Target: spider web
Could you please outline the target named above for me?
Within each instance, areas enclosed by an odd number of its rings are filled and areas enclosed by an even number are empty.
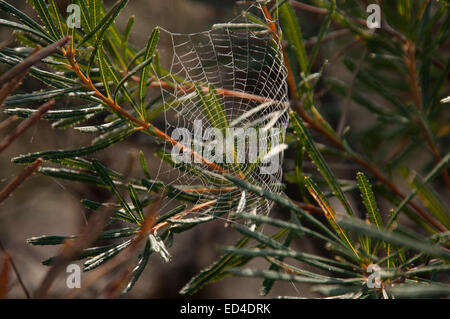
[[[240,15],[228,23],[214,25],[210,31],[188,34],[171,33],[161,27],[161,40],[165,39],[171,48],[171,52],[159,51],[170,58],[169,74],[164,74],[153,66],[153,73],[158,77],[163,103],[168,107],[164,111],[165,134],[171,136],[175,129],[184,128],[193,133],[201,127],[202,133],[213,127],[202,105],[201,97],[194,89],[195,85],[206,95],[212,94],[211,85],[215,89],[226,119],[214,125],[245,129],[252,128],[258,131],[257,140],[258,158],[256,162],[249,159],[250,141],[243,148],[235,147],[234,153],[235,158],[245,158],[239,163],[221,163],[220,166],[232,175],[241,176],[244,172],[246,181],[274,193],[281,193],[282,161],[283,157],[285,129],[288,123],[287,74],[283,61],[281,46],[267,27],[264,14],[259,4],[254,4]],[[240,212],[244,211],[256,214],[267,214],[271,207],[271,202],[264,198],[238,189],[218,172],[203,163],[194,162],[188,165],[181,163],[170,166],[161,161],[158,172],[158,179],[163,180],[176,187],[199,195],[202,200],[227,198],[226,205],[214,205],[208,212],[217,216],[230,211]],[[193,135],[193,140],[187,145],[181,142],[186,147],[204,150],[211,145],[211,141],[195,140]],[[278,166],[272,174],[263,174],[262,169],[267,166],[267,159],[278,160]],[[166,158],[170,157],[173,145],[167,142],[162,147]]]

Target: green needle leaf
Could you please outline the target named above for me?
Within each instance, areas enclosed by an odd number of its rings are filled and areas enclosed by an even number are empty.
[[[136,223],[137,224],[139,224],[139,222],[132,211],[127,202],[125,201],[116,187],[115,183],[113,182],[105,168],[97,161],[95,159],[92,163],[93,167],[97,173],[109,189],[115,196],[119,202],[122,207],[126,212]]]
[[[150,63],[152,62],[155,51],[159,40],[159,36],[160,32],[158,28],[155,28],[152,33],[148,41],[143,59],[145,61],[138,65],[143,66],[138,69],[142,69],[139,85],[139,102],[142,116],[146,115],[145,108],[145,98],[147,90],[147,82],[149,74],[150,68]]]
[[[90,40],[95,34],[97,38],[97,43],[101,39],[107,30],[111,25],[114,21],[120,12],[127,4],[129,0],[118,0],[115,4],[101,20],[93,29],[91,32],[90,32],[78,43],[77,48],[81,47],[85,43]]]
[[[333,191],[335,195],[343,205],[348,215],[353,216],[354,214],[351,207],[338,183],[334,175],[326,163],[324,159],[319,151],[315,145],[309,133],[306,129],[298,115],[291,110],[290,115],[292,124],[295,130],[300,141],[304,146],[310,157]]]

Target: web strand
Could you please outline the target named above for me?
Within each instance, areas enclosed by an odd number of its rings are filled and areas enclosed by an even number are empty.
[[[169,74],[157,77],[160,83],[173,83],[173,89],[160,86],[163,101],[167,107],[164,111],[165,133],[171,135],[174,130],[184,128],[191,132],[195,131],[197,123],[201,123],[202,132],[212,128],[223,128],[233,123],[233,129],[254,129],[258,132],[257,139],[258,151],[263,151],[256,161],[250,162],[250,143],[242,148],[236,147],[234,157],[235,163],[220,163],[225,170],[234,174],[245,177],[247,181],[271,192],[281,193],[281,180],[284,136],[288,121],[287,109],[288,105],[286,79],[287,73],[283,63],[281,45],[264,24],[258,24],[250,20],[249,16],[265,21],[260,4],[256,4],[228,23],[214,25],[210,31],[191,34],[177,34],[161,29],[169,39],[172,47],[171,65],[167,67]],[[207,211],[218,216],[226,212],[240,210],[240,205],[244,201],[245,211],[258,214],[267,214],[272,206],[269,201],[254,194],[247,193],[243,195],[239,189],[229,191],[230,182],[201,163],[167,165],[162,163],[159,168],[158,178],[180,189],[189,188],[225,187],[227,191],[217,193],[213,195],[198,193],[199,198],[206,200],[213,198],[227,198],[224,205],[216,205],[212,211]],[[212,98],[211,86],[217,91],[224,90],[241,94],[223,94],[217,96],[225,116],[212,124],[210,111],[201,106],[202,98],[193,88],[198,86],[207,98]],[[273,156],[278,158],[279,167],[271,174],[262,174],[264,154],[275,152]],[[194,139],[188,147],[199,147],[203,151],[214,142],[203,139]],[[170,156],[173,146],[166,143],[162,150],[166,157]],[[253,100],[245,97],[250,95],[262,97],[265,102]],[[243,162],[235,160],[243,158]]]

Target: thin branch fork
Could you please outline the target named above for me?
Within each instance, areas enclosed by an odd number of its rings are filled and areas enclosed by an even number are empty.
[[[116,269],[120,266],[126,264],[138,247],[140,242],[147,237],[147,235],[171,224],[170,222],[166,221],[155,225],[157,208],[160,204],[161,196],[159,200],[158,200],[149,207],[146,219],[145,219],[137,236],[133,239],[133,243],[123,251],[114,259],[106,263],[103,267],[93,271],[83,280],[82,289],[85,289],[95,282],[99,278]],[[106,289],[110,294],[112,296],[120,290],[126,282],[132,270],[132,267],[127,267],[120,278],[116,280]],[[194,206],[179,213],[170,219],[174,220],[178,220],[191,213],[194,213],[210,207],[215,204],[217,200],[211,200]],[[76,290],[66,296],[66,298],[74,298],[81,290]]]
[[[19,284],[21,287],[27,299],[31,299],[31,297],[24,283],[21,275],[12,257],[5,248],[2,242],[0,240],[0,249],[5,255],[9,257],[9,262],[11,266],[11,267],[15,274]],[[0,298],[1,300],[1,296]]]
[[[0,203],[2,202],[12,194],[23,182],[39,169],[42,164],[43,160],[40,158],[36,160],[33,163],[28,166],[17,176],[7,185],[0,191]]]
[[[216,193],[229,192],[237,189],[236,187],[232,186],[230,187],[216,187],[218,188],[209,187],[189,188],[181,189],[185,192],[198,193]]]
[[[11,265],[11,260],[10,255],[6,252],[4,252],[3,264],[0,270],[0,299],[6,299],[9,288],[9,276]]]
[[[323,15],[324,15],[328,14],[328,10],[323,8],[318,7],[295,1],[289,1],[289,3],[293,8],[305,11],[316,14]],[[383,23],[381,27],[381,30],[399,39],[403,42],[407,39],[400,33],[390,27],[390,26],[385,23]],[[366,25],[366,21],[364,19],[352,17],[350,19],[357,24],[365,26]]]
[[[74,240],[66,240],[60,254],[56,258],[54,264],[45,276],[35,294],[35,298],[46,298],[49,290],[58,275],[66,265],[80,254],[82,250],[90,246],[97,239],[107,222],[114,212],[113,207],[108,205],[101,211],[93,217],[78,238]],[[94,272],[83,281],[83,289],[87,288],[98,278],[115,269],[130,260],[133,254],[138,247],[140,242],[146,238],[148,234],[170,225],[170,222],[163,222],[155,225],[156,221],[156,216],[162,197],[162,196],[149,207],[147,215],[131,245],[126,250],[121,253],[120,258],[111,261],[101,268]],[[191,213],[200,211],[213,205],[218,200],[213,200],[205,203],[198,204],[175,215],[172,219],[177,220]],[[118,288],[123,284],[122,280],[116,284]],[[127,268],[126,275],[130,271]],[[69,297],[73,297],[72,293]],[[125,280],[128,277],[124,276]]]
[[[14,116],[10,116],[1,122],[0,123],[0,130],[2,130],[6,128],[18,120],[20,118],[16,115],[12,115]]]
[[[328,10],[310,5],[303,3],[295,1],[288,1],[293,8],[321,15],[326,15],[328,12]],[[407,38],[402,34],[391,27],[386,23],[381,24],[381,30],[394,37],[399,39],[402,42],[406,42]],[[360,25],[365,26],[367,22],[363,19],[351,17],[352,21]],[[433,58],[432,61],[433,65],[441,69],[444,69],[444,65],[439,61]],[[417,19],[421,20],[425,9],[429,1],[430,0],[424,1],[424,3],[420,13]],[[450,80],[450,72],[448,76]]]
[[[115,212],[112,205],[108,205],[99,211],[90,219],[88,224],[84,228],[79,236],[75,239],[69,239],[65,241],[61,250],[61,251],[52,264],[52,268],[49,270],[35,293],[35,298],[46,298],[51,287],[54,281],[67,264],[76,259],[81,253],[85,249],[89,247],[96,241]],[[149,207],[149,212],[132,244],[127,255],[126,261],[130,260],[132,252],[137,249],[139,242],[144,239],[149,232],[156,221],[156,213],[160,205],[161,197]],[[87,287],[87,285],[83,285],[83,289]],[[121,259],[120,263],[124,261]]]
[[[296,202],[298,201],[293,201],[293,203],[302,209],[309,212],[318,214],[323,215],[324,213],[322,209],[314,205],[306,203]]]
[[[0,142],[0,153],[6,149],[7,147],[11,145],[14,140],[15,140],[21,135],[31,126],[35,123],[55,104],[55,100],[50,100],[37,109],[33,114],[21,123],[9,134]]]

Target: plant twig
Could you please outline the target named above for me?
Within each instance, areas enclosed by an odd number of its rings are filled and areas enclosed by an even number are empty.
[[[9,274],[11,265],[9,253],[4,252],[4,256],[2,268],[0,270],[0,299],[6,299],[7,297],[8,290],[9,284]]]
[[[293,201],[297,206],[306,211],[318,214],[323,215],[323,213],[322,209],[312,204],[297,202],[298,201]]]
[[[28,166],[17,176],[7,185],[0,191],[0,203],[10,196],[12,192],[18,188],[23,182],[35,172],[39,169],[43,161],[40,157],[33,162],[33,163]]]
[[[65,241],[60,253],[54,260],[51,268],[44,277],[34,295],[35,298],[39,299],[46,298],[49,291],[55,279],[71,261],[75,260],[80,253],[86,248],[90,247],[97,239],[112,215],[114,214],[114,205],[108,205],[92,216],[88,223],[84,228],[80,235],[74,240],[67,240]]]
[[[54,43],[40,50],[29,56],[25,59],[19,64],[18,64],[12,68],[7,72],[0,76],[0,86],[7,82],[11,80],[19,74],[26,70],[44,58],[50,55],[56,51],[64,46],[69,40],[71,36],[67,36]]]
[[[27,74],[28,73],[28,69],[27,69],[21,73],[17,74],[12,80],[4,85],[0,90],[0,106],[2,106],[7,97],[20,85]]]
[[[2,242],[0,240],[0,250],[2,250],[4,254],[8,254],[9,258],[9,261],[14,272],[18,281],[18,282],[22,289],[27,299],[31,299],[30,293],[29,292],[24,283],[21,275],[12,257],[6,250]]]
[[[20,85],[27,74],[31,66],[22,71],[12,78],[9,82],[5,83],[1,89],[0,90],[0,106],[2,106],[7,97]],[[35,49],[30,52],[29,56],[31,56],[40,50],[42,48],[38,45]]]
[[[83,74],[78,65],[75,58],[75,52],[69,49],[67,50],[63,48],[62,50],[70,64],[69,68],[74,71],[87,89],[95,93],[95,95],[99,98],[113,111],[119,114],[138,126],[159,138],[168,142],[173,146],[179,147],[184,152],[192,154],[192,155],[210,168],[222,174],[228,173],[224,168],[208,160],[188,147],[185,146],[173,139],[165,133],[154,126],[150,123],[135,117],[120,106],[112,99],[103,95],[95,86],[92,82],[92,80]]]
[[[405,56],[404,60],[408,70],[410,81],[411,92],[415,106],[420,112],[421,106],[421,93],[418,84],[415,54],[416,56],[416,48],[414,43],[407,41],[404,46],[403,50],[405,51]]]
[[[0,130],[2,130],[6,128],[10,125],[18,120],[20,118],[16,115],[12,115],[14,116],[10,116],[1,122],[0,123]]]
[[[219,193],[232,191],[236,189],[236,187],[232,186],[230,187],[219,187],[215,188],[211,187],[207,187],[201,188],[202,187],[194,188],[187,188],[181,189],[185,192],[198,193],[198,194],[203,193]]]
[[[328,10],[303,3],[295,1],[289,1],[289,3],[293,8],[305,11],[316,14],[322,15],[326,15],[328,12]]]
[[[137,235],[129,247],[127,247],[127,251],[123,253],[121,257],[116,260],[116,267],[125,264],[125,269],[122,275],[117,279],[111,282],[105,290],[108,294],[108,298],[116,297],[126,284],[131,274],[134,267],[128,264],[130,259],[138,248],[141,242],[145,239],[147,239],[152,230],[155,225],[157,218],[157,213],[159,210],[163,196],[162,195],[148,208],[147,212],[146,217]]]
[[[328,14],[328,10],[323,8],[318,7],[295,1],[289,1],[289,3],[293,8],[313,13],[315,14],[324,15]],[[390,35],[395,37],[403,42],[407,39],[402,34],[395,30],[390,27],[387,23],[383,23],[381,27],[381,31],[382,30]],[[360,18],[350,17],[351,21],[352,21],[357,24],[364,26],[366,26],[366,20]]]
[[[65,297],[68,298],[73,298],[83,290],[87,288],[100,278],[121,266],[128,263],[138,248],[140,243],[153,231],[157,218],[157,213],[159,209],[162,198],[161,196],[148,208],[146,217],[139,231],[133,240],[132,243],[117,256],[113,259],[105,263],[102,267],[90,272],[88,276],[83,281],[80,289],[72,292]],[[128,267],[124,273],[120,278],[120,280],[116,281],[111,285],[109,285],[109,289],[113,292],[117,292],[122,286],[132,269]]]
[[[405,57],[404,60],[408,70],[411,90],[411,94],[416,108],[417,108],[418,112],[421,112],[422,99],[421,92],[419,86],[419,82],[417,77],[416,58],[416,48],[414,43],[407,41],[404,46]],[[430,148],[435,159],[438,164],[442,158],[437,147],[429,133],[423,120],[419,119],[420,124],[423,130],[423,132],[426,142]],[[444,180],[446,184],[448,190],[450,190],[450,178],[446,168],[444,168],[443,171]]]
[[[281,45],[283,60],[283,62],[287,70],[287,80],[291,98],[294,104],[296,104],[297,96],[296,92],[297,92],[296,88],[295,79],[293,72],[288,59],[288,56],[283,45]],[[262,7],[265,19],[268,24],[273,37],[276,42],[279,43],[279,38],[277,28],[275,23],[267,7],[268,6],[263,5]]]
[[[229,90],[221,88],[214,88],[219,96],[228,96],[235,97],[258,102],[262,103],[272,101],[271,99],[257,95],[248,93]],[[147,87],[154,88],[159,88],[174,89],[172,90],[178,89],[182,93],[189,93],[195,90],[195,85],[182,85],[175,87],[171,84],[167,82],[163,81],[152,81]],[[134,82],[139,82],[141,77],[136,76],[129,77]],[[209,93],[209,87],[199,87],[205,94]]]
[[[36,122],[53,106],[55,102],[54,100],[50,100],[41,106],[29,117],[17,126],[18,127],[5,137],[0,143],[0,153],[6,149],[16,139],[22,134],[31,126]]]
[[[294,8],[305,11],[321,15],[326,15],[328,12],[328,10],[310,5],[295,1],[289,1],[290,5]],[[399,39],[402,42],[406,42],[407,38],[402,34],[394,29],[384,21],[381,26],[381,30],[394,37]],[[363,19],[350,17],[350,19],[354,22],[360,25],[365,26],[367,22]],[[440,69],[444,69],[444,65],[439,61],[433,58],[432,59],[432,63]],[[420,14],[419,15],[418,20],[420,20],[423,14],[427,4],[430,1],[426,0]],[[450,72],[447,77],[450,79]]]
[[[191,208],[185,210],[179,213],[170,219],[174,220],[178,220],[191,213],[196,212],[205,208],[207,208],[215,204],[218,201],[215,199],[210,201],[203,203],[195,205]],[[166,222],[162,222],[156,225],[152,228],[153,231],[157,231],[171,224],[167,220]]]

